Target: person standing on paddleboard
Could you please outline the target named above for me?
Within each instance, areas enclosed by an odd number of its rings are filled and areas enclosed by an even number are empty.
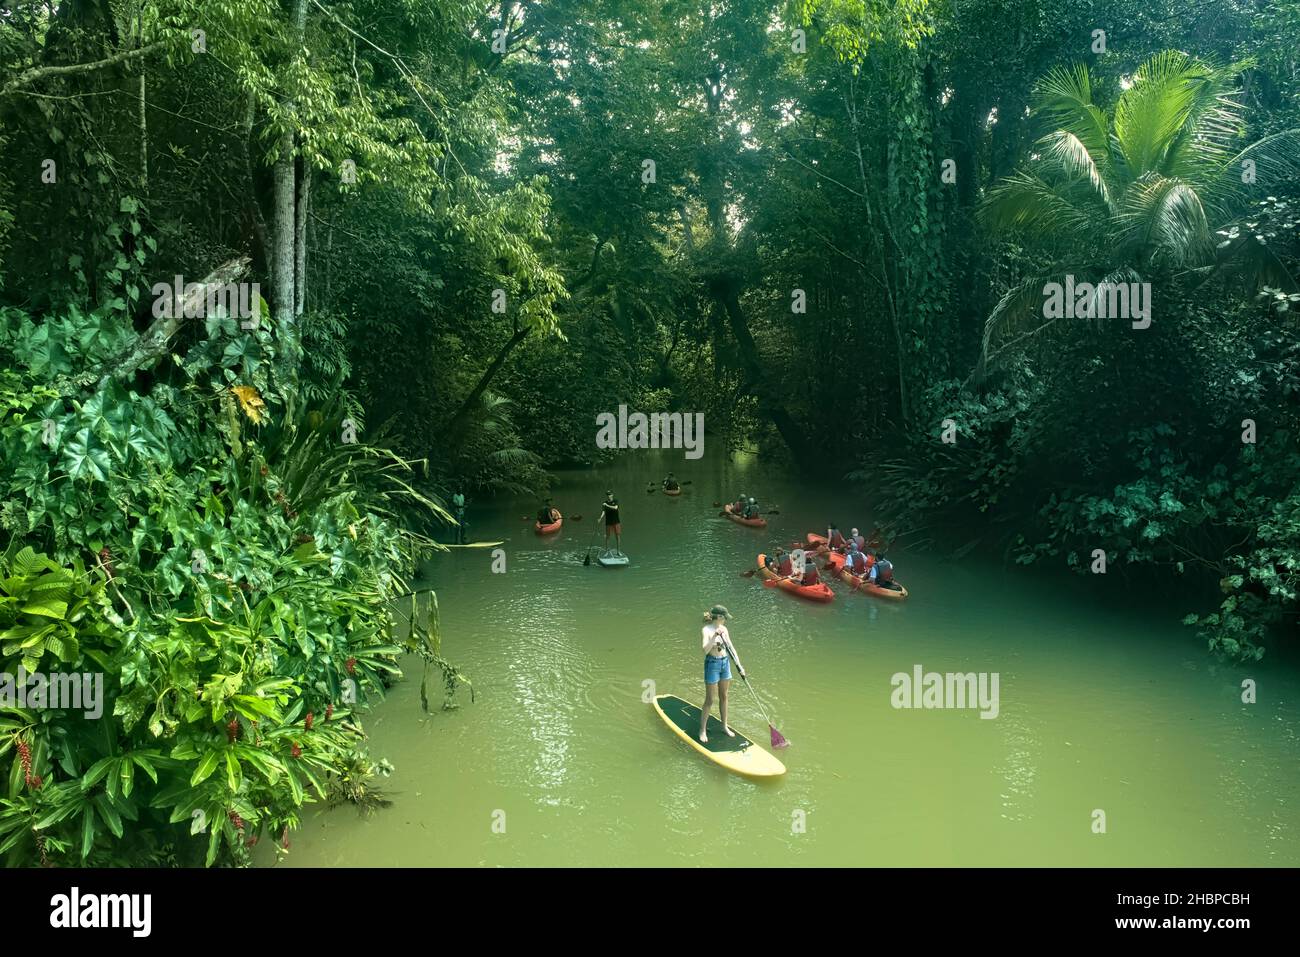
[[[618,502],[612,490],[607,490],[606,499],[602,505],[602,516],[605,527],[605,541],[606,551],[608,551],[610,534],[615,535],[615,552],[621,554],[621,525]]]
[[[724,606],[716,605],[704,615],[704,625],[702,631],[706,693],[701,712],[699,739],[702,743],[708,743],[707,723],[716,688],[718,697],[720,717],[726,734],[731,737],[735,736],[727,721],[728,691],[732,677],[729,660],[734,656],[737,668],[743,678],[745,674],[724,622],[732,617]]]

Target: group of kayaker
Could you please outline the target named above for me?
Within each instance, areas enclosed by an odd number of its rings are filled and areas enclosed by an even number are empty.
[[[681,487],[680,483],[675,477],[673,473],[669,472],[665,479],[663,480],[662,485],[663,490],[667,492],[675,492],[680,491]]]
[[[730,510],[734,514],[747,519],[752,519],[760,517],[760,508],[755,498],[751,496],[747,496],[742,492],[736,501],[730,503]]]
[[[870,540],[864,539],[856,527],[852,528],[849,536],[845,538],[834,523],[829,523],[827,533],[827,547],[844,556],[846,569],[856,576],[863,577],[872,584],[887,588],[894,579],[894,569],[879,540],[879,530],[874,530]]]

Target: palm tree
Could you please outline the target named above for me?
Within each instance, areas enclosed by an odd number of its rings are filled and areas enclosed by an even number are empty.
[[[1024,279],[1006,292],[987,320],[978,372],[1000,352],[1054,325],[1057,320],[1043,321],[1043,286],[1069,273],[1086,282],[1133,282],[1179,270],[1203,274],[1232,258],[1239,261],[1265,251],[1252,240],[1215,244],[1214,230],[1242,215],[1256,189],[1277,191],[1297,174],[1300,130],[1284,131],[1239,148],[1244,129],[1233,69],[1216,69],[1175,50],[1155,54],[1135,73],[1110,114],[1094,102],[1087,66],[1058,67],[1037,83],[1030,106],[1053,130],[1038,141],[1029,165],[992,188],[980,211],[981,219],[996,231],[1021,231],[1035,252],[1047,255],[1048,268]],[[1295,288],[1295,278],[1274,273],[1270,278]]]

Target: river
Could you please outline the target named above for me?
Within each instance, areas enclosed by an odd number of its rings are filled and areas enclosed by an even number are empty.
[[[365,722],[373,753],[397,768],[382,784],[394,806],[365,816],[351,808],[307,810],[287,861],[294,866],[1025,865],[1300,865],[1300,677],[1294,663],[1270,657],[1252,666],[1215,662],[1181,620],[1189,602],[1138,590],[1117,573],[1074,577],[1062,571],[945,560],[901,542],[890,555],[912,597],[901,604],[855,594],[836,581],[834,603],[817,606],[742,577],[758,553],[836,520],[842,528],[872,525],[852,487],[813,484],[747,457],[689,463],[678,453],[632,452],[608,469],[559,473],[553,498],[567,518],[560,534],[541,540],[532,531],[533,500],[499,500],[470,510],[474,540],[505,540],[506,571],[494,574],[489,549],[435,555],[425,570],[440,599],[444,654],[471,676],[478,700],[426,717],[419,708],[419,662]],[[789,773],[774,782],[736,777],[704,760],[673,736],[643,699],[645,684],[701,701],[700,614],[717,601],[730,607],[732,638],[767,709],[792,746],[778,752]],[[998,715],[984,720],[977,710],[895,709],[891,677],[919,665],[926,671],[998,673]],[[620,494],[629,567],[614,570],[581,563],[607,486]],[[780,508],[765,531],[745,528],[719,516],[712,504],[742,491]],[[732,685],[732,724],[766,744],[766,724],[739,680]],[[644,492],[670,468],[690,483],[678,499]],[[1241,684],[1257,681],[1258,704],[1243,704]]]

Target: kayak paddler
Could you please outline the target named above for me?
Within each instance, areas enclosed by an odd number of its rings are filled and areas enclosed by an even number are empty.
[[[557,510],[553,507],[551,498],[547,498],[542,506],[539,510],[537,520],[539,524],[544,525],[552,524],[559,520],[560,516]]]
[[[618,501],[612,490],[607,490],[606,498],[602,505],[602,517],[605,527],[605,542],[606,552],[609,548],[609,539],[611,532],[615,537],[615,551],[621,554],[621,526]]]
[[[859,576],[865,573],[867,569],[867,564],[863,554],[860,550],[856,539],[850,539],[848,546],[848,550],[845,555],[845,568],[852,573]]]
[[[731,503],[731,511],[738,516],[742,516],[748,499],[746,495],[742,492],[737,500]]]
[[[827,534],[828,546],[832,549],[838,551],[842,551],[846,545],[846,541],[834,523],[829,523]]]
[[[702,629],[705,679],[705,697],[701,712],[701,723],[698,737],[701,742],[707,743],[707,720],[713,702],[715,687],[718,697],[720,717],[727,735],[734,738],[734,733],[727,723],[728,690],[732,677],[728,652],[734,657],[740,674],[744,677],[745,673],[731,640],[725,622],[732,617],[724,606],[715,605],[704,616],[704,625]]]
[[[663,481],[663,489],[671,491],[675,491],[680,489],[680,484],[675,478],[673,473],[669,472],[667,476]]]
[[[781,577],[788,578],[793,574],[791,557],[779,545],[776,549],[775,554],[766,556],[765,562],[770,570]]]
[[[743,517],[749,519],[758,518],[760,511],[755,498],[751,496],[748,499],[743,510]]]
[[[800,584],[804,586],[814,585],[819,583],[820,579],[816,564],[810,556],[806,558],[803,575]]]
[[[871,566],[869,573],[869,581],[881,587],[892,587],[893,579],[893,565],[882,551]]]
[[[849,541],[856,544],[859,551],[864,551],[866,547],[866,541],[860,533],[858,528],[854,527],[851,530]]]

